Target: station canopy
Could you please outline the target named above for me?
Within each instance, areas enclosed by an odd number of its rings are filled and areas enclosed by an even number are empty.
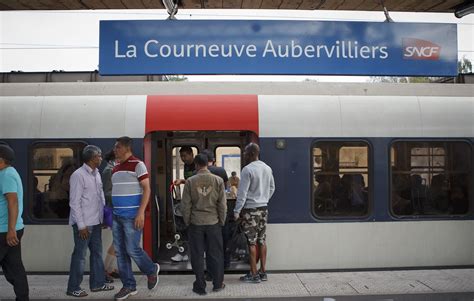
[[[179,0],[178,3],[180,9],[274,9],[327,10],[382,11],[382,0],[353,0],[349,1],[345,0]],[[0,0],[0,10],[71,10],[94,9],[164,9],[164,3],[160,0],[60,0],[56,1],[50,0]],[[470,2],[465,0],[447,0],[443,1],[423,0],[384,0],[383,3],[389,11],[430,12],[454,13],[457,7]]]

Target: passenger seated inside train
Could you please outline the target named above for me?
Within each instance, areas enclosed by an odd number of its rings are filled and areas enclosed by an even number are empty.
[[[452,207],[452,214],[465,214],[468,212],[469,206],[469,202],[467,196],[467,194],[462,187],[463,186],[455,186],[451,189],[450,196],[450,200]]]
[[[408,175],[400,174],[393,174],[392,185],[392,210],[395,215],[413,215],[413,205],[411,201],[411,194],[410,181]]]
[[[352,179],[351,186],[351,205],[353,210],[359,212],[364,212],[366,211],[367,203],[367,192],[365,189],[365,183],[362,174],[355,174],[350,178]]]
[[[314,192],[314,207],[317,212],[333,211],[335,205],[334,201],[332,197],[331,188],[328,177],[325,175],[317,174],[315,177],[315,181],[318,183]]]
[[[50,178],[49,185],[50,190],[48,195],[49,199],[50,207],[57,217],[58,218],[68,218],[70,210],[69,203],[69,181],[70,177],[77,167],[73,159],[64,160],[64,161],[57,173]]]
[[[423,184],[423,180],[420,174],[415,174],[410,177],[411,187],[411,198],[412,204],[414,211],[415,214],[424,214],[424,209],[427,196],[426,186],[424,185]]]
[[[35,175],[33,178],[34,192],[34,198],[33,213],[36,218],[43,218],[45,214],[46,211],[48,210],[47,205],[44,200],[44,193],[40,190],[38,188],[38,183],[39,183],[38,179]]]
[[[367,213],[368,203],[368,191],[362,174],[344,174],[341,179],[338,175],[325,175],[317,174],[315,180],[317,183],[314,193],[314,206],[315,210],[318,215],[336,215],[340,214],[349,215],[363,215]]]
[[[438,174],[433,176],[431,180],[430,191],[430,197],[432,206],[436,209],[443,212],[448,212],[449,206],[449,184],[446,178],[443,174]]]

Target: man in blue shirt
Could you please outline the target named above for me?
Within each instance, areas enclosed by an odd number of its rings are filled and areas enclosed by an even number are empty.
[[[13,285],[16,296],[16,300],[24,301],[29,299],[29,289],[25,269],[22,262],[21,255],[21,239],[24,227],[22,218],[23,204],[23,189],[21,179],[15,168],[11,166],[15,158],[14,151],[9,147],[5,145],[0,145],[0,263],[7,281]]]

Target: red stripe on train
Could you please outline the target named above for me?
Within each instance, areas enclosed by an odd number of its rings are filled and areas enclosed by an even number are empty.
[[[203,95],[161,96],[148,96],[147,102],[145,132],[148,133],[155,131],[188,131],[197,130],[204,131],[208,130],[231,131],[252,131],[258,135],[258,99],[257,95]]]

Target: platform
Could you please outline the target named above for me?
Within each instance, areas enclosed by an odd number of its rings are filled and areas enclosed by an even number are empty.
[[[211,292],[212,284],[208,283],[208,296],[200,297],[192,292],[192,283],[195,277],[190,274],[165,274],[160,276],[160,283],[155,290],[149,291],[146,287],[146,277],[142,275],[136,275],[138,286],[138,294],[129,300],[143,300],[150,299],[169,300],[183,299],[246,300],[269,299],[293,300],[297,298],[304,300],[323,300],[327,301],[338,300],[474,300],[474,269],[445,269],[441,270],[406,270],[386,271],[334,272],[308,273],[304,272],[292,273],[268,273],[269,281],[258,284],[247,284],[239,281],[239,274],[225,274],[226,287],[223,291],[216,293]],[[76,299],[65,295],[68,275],[28,275],[31,299]],[[94,293],[89,293],[88,284],[88,276],[84,276],[83,286],[90,295],[86,299],[105,300],[111,300],[121,286],[120,280],[116,280],[114,284],[116,288],[114,292]],[[14,299],[13,289],[0,274],[0,300]]]

